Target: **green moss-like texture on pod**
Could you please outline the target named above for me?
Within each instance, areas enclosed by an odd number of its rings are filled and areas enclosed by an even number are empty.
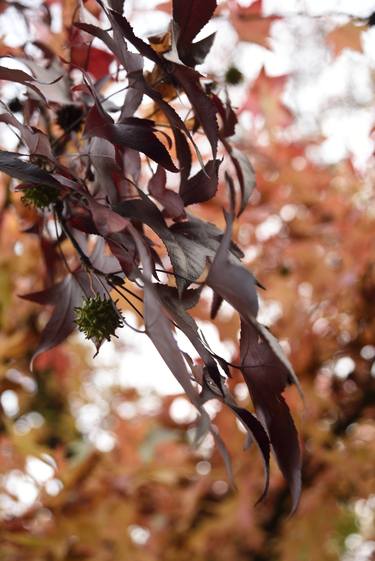
[[[59,197],[59,190],[53,186],[37,185],[35,186],[33,185],[24,190],[24,192],[21,198],[22,203],[26,206],[33,206],[42,210],[54,204],[58,201]]]
[[[111,299],[102,298],[98,295],[87,298],[80,307],[75,308],[75,322],[79,330],[84,333],[87,339],[91,339],[98,348],[104,340],[110,340],[110,336],[115,335],[115,330],[124,325],[123,318],[115,303]]]

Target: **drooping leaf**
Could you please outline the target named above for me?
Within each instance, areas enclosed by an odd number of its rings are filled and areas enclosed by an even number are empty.
[[[246,207],[256,184],[256,179],[254,170],[249,159],[245,153],[234,147],[230,148],[229,155],[235,168],[241,192],[241,200],[238,215],[242,214]]]
[[[50,174],[36,165],[21,159],[20,155],[12,152],[0,151],[0,170],[12,177],[20,180],[24,182],[34,183],[58,188],[61,187],[60,183]]]
[[[143,279],[145,283],[144,292],[144,316],[146,332],[169,368],[183,388],[194,405],[201,410],[200,398],[198,393],[191,382],[190,376],[181,353],[173,336],[171,323],[166,316],[162,308],[161,303],[156,291],[151,282],[152,270],[152,264],[141,237],[134,227],[130,226],[129,230],[136,244],[137,248],[143,267]]]
[[[189,214],[187,221],[174,224],[170,228],[184,253],[187,261],[188,278],[191,283],[199,278],[205,270],[207,263],[207,259],[213,260],[219,247],[223,232],[213,224],[201,220]],[[231,243],[229,259],[239,263],[238,259],[242,254],[237,246]]]
[[[264,467],[264,486],[263,491],[257,502],[258,503],[263,500],[267,493],[269,484],[270,441],[266,432],[262,425],[257,418],[248,411],[238,405],[225,384],[220,384],[219,388],[216,382],[212,377],[208,369],[205,369],[203,375],[203,386],[201,396],[204,401],[211,399],[219,399],[229,407],[247,429],[250,439],[255,441],[261,453]]]
[[[255,326],[255,324],[242,319],[241,326],[240,357],[242,371],[256,410],[257,416],[268,431],[269,437],[280,468],[290,488],[292,499],[292,512],[297,508],[301,490],[301,456],[297,433],[294,423],[282,394],[290,379],[290,372],[274,352],[265,338]]]
[[[218,137],[218,127],[215,107],[212,101],[204,91],[199,81],[200,75],[194,70],[185,66],[175,64],[173,68],[173,75],[181,85],[185,92],[194,110],[195,114],[205,133],[210,143],[214,160],[216,158]]]
[[[256,317],[258,310],[258,300],[256,290],[256,281],[254,277],[239,261],[236,263],[229,259],[229,251],[231,236],[231,219],[227,218],[227,228],[209,271],[206,281],[208,285],[219,295],[232,305],[239,313],[244,318]]]

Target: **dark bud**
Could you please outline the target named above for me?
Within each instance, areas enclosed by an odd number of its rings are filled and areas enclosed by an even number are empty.
[[[368,20],[368,24],[370,27],[375,25],[375,12],[374,12],[369,16]]]
[[[23,109],[23,105],[21,101],[20,101],[18,97],[16,97],[9,101],[9,103],[8,106],[11,112],[15,113],[17,112],[21,112]]]
[[[78,132],[80,130],[82,123],[83,113],[82,109],[78,106],[72,104],[62,106],[57,112],[57,124],[67,133],[74,131]]]
[[[238,68],[234,66],[230,66],[227,70],[225,74],[225,82],[230,85],[237,85],[242,82],[244,77],[242,73]]]

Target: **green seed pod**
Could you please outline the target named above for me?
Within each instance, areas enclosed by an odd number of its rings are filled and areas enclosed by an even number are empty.
[[[227,70],[225,74],[225,82],[228,84],[233,85],[237,85],[242,82],[244,77],[242,73],[238,68],[234,66],[230,66]]]
[[[85,299],[82,306],[75,308],[75,322],[79,330],[84,333],[87,339],[91,339],[95,344],[98,350],[105,339],[109,341],[111,336],[115,335],[115,331],[118,327],[122,327],[124,324],[123,318],[115,303],[110,298],[103,298],[99,295]]]
[[[33,206],[42,210],[57,202],[59,198],[59,190],[53,186],[37,185],[33,185],[25,189],[21,198],[22,203],[26,206]]]

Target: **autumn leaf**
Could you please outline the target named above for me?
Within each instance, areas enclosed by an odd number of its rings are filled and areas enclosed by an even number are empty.
[[[363,50],[363,32],[367,30],[368,26],[364,24],[360,25],[350,20],[347,24],[337,27],[327,34],[326,40],[328,45],[336,56],[338,56],[346,49],[362,52]]]

